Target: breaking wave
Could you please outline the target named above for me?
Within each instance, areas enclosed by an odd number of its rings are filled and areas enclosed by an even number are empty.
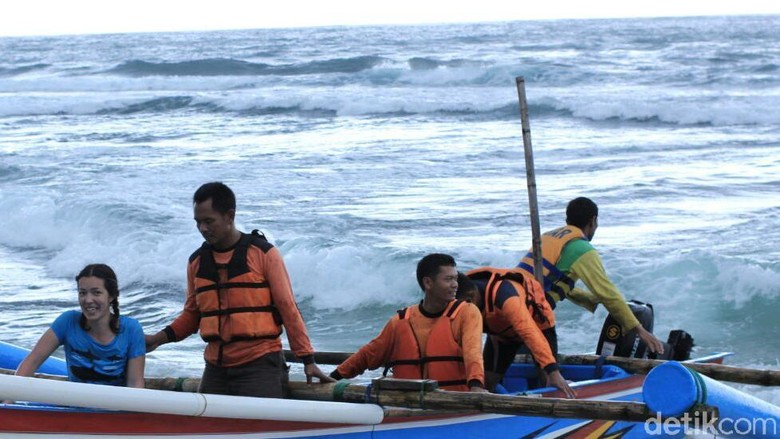
[[[354,73],[370,69],[383,62],[383,58],[376,56],[358,56],[356,57],[340,58],[285,65],[275,65],[251,62],[242,60],[218,58],[177,62],[162,62],[158,63],[139,60],[128,61],[107,71],[109,73],[138,77],[151,76],[233,76],[294,75],[324,74],[333,73]]]

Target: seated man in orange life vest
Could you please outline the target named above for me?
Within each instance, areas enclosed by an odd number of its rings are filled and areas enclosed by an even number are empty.
[[[351,378],[363,373],[367,369],[374,369],[385,366],[385,374],[392,367],[394,378],[437,380],[440,388],[446,390],[484,392],[484,375],[481,348],[482,320],[478,309],[471,303],[454,300],[458,286],[455,260],[449,255],[434,253],[421,258],[417,267],[417,280],[425,295],[421,302],[401,310],[389,320],[380,334],[337,367],[330,376],[336,379]]]
[[[480,309],[484,322],[483,327],[488,336],[483,353],[487,388],[491,391],[502,381],[505,373],[513,361],[518,349],[524,346],[529,350],[540,369],[540,377],[544,384],[556,387],[568,398],[575,398],[576,394],[569,386],[559,371],[555,356],[557,355],[557,339],[554,314],[546,300],[541,286],[536,280],[525,275],[518,269],[503,269],[487,267],[470,270],[467,274],[459,273],[457,298],[474,303]]]

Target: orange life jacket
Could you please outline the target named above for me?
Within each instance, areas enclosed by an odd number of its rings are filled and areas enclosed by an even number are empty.
[[[469,271],[465,274],[472,279],[487,279],[483,295],[483,324],[485,333],[491,334],[511,339],[517,338],[511,324],[499,311],[495,302],[498,289],[503,282],[508,282],[514,289],[519,297],[524,300],[529,313],[538,327],[542,330],[550,328],[555,326],[555,318],[552,308],[548,302],[541,286],[536,280],[519,268],[509,269],[503,269],[491,267],[480,267]]]
[[[437,380],[439,387],[446,390],[463,391],[469,391],[461,346],[456,342],[451,323],[462,308],[460,305],[464,302],[455,300],[451,302],[437,321],[433,325],[427,340],[425,354],[421,352],[419,344],[409,320],[410,315],[418,305],[414,305],[398,311],[400,321],[396,328],[395,341],[391,356],[392,360],[386,365],[385,374],[392,366],[394,378],[411,379],[428,379]]]
[[[211,245],[205,243],[191,256],[191,262],[200,257],[199,267],[194,279],[196,300],[200,313],[199,332],[205,342],[220,341],[227,344],[233,341],[266,338],[277,338],[282,334],[281,318],[273,303],[268,283],[261,273],[256,273],[247,266],[247,253],[250,245],[262,247],[270,245],[263,236],[253,231],[252,234],[243,234],[232,254],[230,261],[226,265],[217,264],[214,259]]]
[[[586,239],[582,230],[574,226],[568,225],[544,233],[541,238],[542,259],[544,280],[544,290],[553,309],[556,302],[563,300],[574,287],[575,281],[569,277],[567,273],[563,272],[556,267],[564,248],[570,241],[578,239]],[[534,276],[534,263],[532,249],[523,258],[517,266]]]

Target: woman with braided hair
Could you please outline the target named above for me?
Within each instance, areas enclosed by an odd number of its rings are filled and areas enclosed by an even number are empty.
[[[64,311],[42,336],[30,353],[17,368],[16,376],[32,376],[38,368],[60,345],[64,345],[69,381],[144,388],[145,343],[143,331],[139,322],[132,318],[120,315],[118,299],[119,293],[117,277],[113,270],[106,264],[89,264],[76,277],[80,310]]]

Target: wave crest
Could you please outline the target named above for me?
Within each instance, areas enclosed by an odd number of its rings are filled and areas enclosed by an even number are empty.
[[[235,59],[217,58],[177,62],[162,62],[158,63],[139,60],[127,61],[107,71],[107,73],[137,77],[152,76],[233,76],[296,75],[342,73],[354,73],[369,69],[383,62],[383,58],[376,56],[358,56],[356,57],[340,58],[285,65],[273,65],[265,63],[258,63]]]
[[[116,74],[134,76],[194,76],[253,75],[264,74],[270,65],[259,63],[255,63],[239,60],[219,58],[192,61],[155,63],[139,60],[134,60],[125,62],[107,72]]]
[[[10,77],[20,75],[31,72],[45,69],[51,66],[50,64],[42,63],[36,63],[38,64],[25,65],[12,68],[8,68],[0,67],[0,77]]]

